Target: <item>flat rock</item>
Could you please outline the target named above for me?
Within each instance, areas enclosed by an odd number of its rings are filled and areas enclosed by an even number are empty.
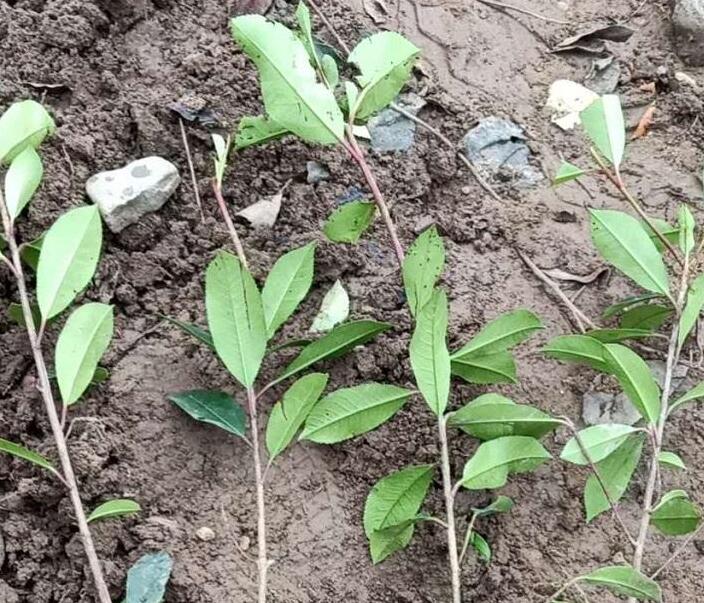
[[[86,182],[86,191],[89,197],[98,207],[106,223],[112,232],[119,232],[129,225],[136,223],[146,214],[160,209],[174,192],[180,183],[180,178],[176,165],[158,156],[150,156],[130,163],[123,168],[97,173]]]
[[[630,425],[635,424],[641,417],[637,410],[624,394],[618,394],[593,391],[584,394],[583,401],[582,418],[586,425],[593,425],[615,423]]]
[[[330,173],[326,166],[316,161],[309,161],[306,163],[307,179],[308,184],[316,184],[320,182],[329,180],[330,176]]]
[[[408,151],[415,141],[416,123],[391,108],[387,108],[370,119],[367,124],[373,150],[382,152],[399,151]],[[424,99],[413,93],[407,93],[398,97],[395,102],[405,110],[414,115],[426,104]]]
[[[677,0],[673,13],[673,25],[675,36],[675,43],[678,55],[688,64],[696,66],[704,65],[704,0]]]

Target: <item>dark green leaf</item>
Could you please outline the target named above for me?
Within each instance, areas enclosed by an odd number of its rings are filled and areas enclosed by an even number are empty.
[[[55,471],[53,465],[45,458],[41,455],[22,446],[4,439],[0,438],[0,452],[3,452],[15,457],[25,460],[38,466],[51,471]]]
[[[652,331],[650,330],[630,328],[616,328],[612,329],[595,329],[584,334],[587,336],[596,339],[603,343],[614,343],[630,339],[635,339],[648,337],[652,336]]]
[[[130,515],[140,512],[142,507],[134,501],[127,499],[115,499],[103,503],[94,509],[87,518],[88,523],[95,521]]]
[[[651,523],[659,530],[663,533],[670,536],[679,536],[688,534],[696,530],[699,524],[701,517],[699,512],[695,505],[691,502],[687,494],[681,490],[674,490],[666,493],[655,507],[651,515]]]
[[[606,566],[598,569],[582,577],[581,580],[590,584],[601,586],[618,595],[633,597],[642,601],[661,601],[661,590],[657,583],[629,566]]]
[[[704,398],[704,381],[690,390],[671,404],[670,408],[668,412],[668,416],[672,414],[676,410],[687,403],[697,399]]]
[[[602,315],[604,319],[607,319],[622,313],[627,310],[652,300],[657,300],[663,298],[659,294],[647,293],[641,295],[628,297],[621,301],[611,305],[604,311]]]
[[[583,363],[599,371],[608,371],[608,366],[604,359],[606,348],[601,342],[591,337],[583,335],[569,335],[565,336],[559,336],[549,341],[547,345],[543,348],[543,352],[548,356],[557,359],[561,361]]]
[[[37,271],[41,249],[44,237],[43,235],[28,243],[23,244],[20,248],[20,256],[23,262],[35,272]]]
[[[491,548],[486,539],[475,531],[471,531],[469,542],[481,560],[487,563],[491,562],[492,555]]]
[[[525,340],[536,331],[543,328],[542,324],[536,315],[527,310],[521,309],[500,316],[489,323],[463,347],[451,355],[453,361],[472,355],[485,355],[505,351]]]
[[[515,361],[510,353],[506,351],[502,351],[485,355],[471,355],[451,361],[451,373],[460,377],[469,383],[484,384],[517,383],[517,377]]]
[[[216,350],[211,336],[208,330],[191,323],[184,322],[165,316],[163,317],[172,324],[178,327],[185,332],[194,337],[211,349]]]
[[[290,133],[287,129],[270,119],[264,116],[245,116],[240,120],[235,138],[235,149],[239,151],[249,147],[268,142],[282,137]]]
[[[234,435],[244,437],[246,432],[246,416],[244,411],[229,394],[221,391],[201,390],[190,390],[169,395],[169,399],[194,419],[217,426]]]
[[[626,310],[622,313],[619,326],[623,329],[638,329],[654,331],[660,328],[673,313],[672,309],[663,305],[653,304],[644,304]]]
[[[512,499],[504,495],[500,495],[490,504],[483,508],[473,508],[472,510],[477,516],[484,517],[500,513],[507,513],[513,508],[514,504]]]
[[[323,230],[324,234],[330,241],[340,243],[357,243],[373,221],[376,209],[375,203],[363,201],[353,201],[344,204],[335,210],[329,217],[324,225]]]

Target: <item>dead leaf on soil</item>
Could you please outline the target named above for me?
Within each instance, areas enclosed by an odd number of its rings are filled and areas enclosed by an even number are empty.
[[[592,283],[603,274],[608,271],[608,267],[603,266],[586,275],[579,275],[568,272],[558,268],[551,269],[542,271],[551,278],[557,280],[574,282],[586,285]]]
[[[273,0],[236,0],[234,4],[234,15],[257,14],[262,14],[266,13],[273,3]]]
[[[651,104],[646,110],[643,114],[639,121],[637,126],[631,138],[633,140],[641,138],[645,136],[652,125],[654,117],[655,109],[656,109],[655,104]]]
[[[375,24],[379,25],[385,22],[390,13],[385,3],[381,0],[364,0],[363,6],[365,11]]]
[[[592,54],[604,54],[609,52],[604,41],[621,43],[626,42],[633,34],[635,30],[623,25],[610,25],[606,26],[596,26],[565,39],[552,48],[552,52],[570,52],[574,51]]]
[[[240,211],[236,215],[243,218],[249,222],[251,226],[258,227],[266,227],[271,228],[275,223],[279,213],[284,192],[291,180],[288,180],[277,194],[263,198],[251,205]]]
[[[587,108],[592,102],[598,98],[597,94],[580,84],[567,79],[556,80],[550,87],[546,106],[556,112],[551,117],[551,121],[564,130],[573,129],[575,125],[580,124],[580,112]]]

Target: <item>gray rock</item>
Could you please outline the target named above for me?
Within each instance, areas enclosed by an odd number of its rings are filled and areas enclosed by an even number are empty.
[[[621,73],[620,63],[613,57],[606,57],[608,58],[594,60],[592,64],[592,69],[590,73],[584,80],[584,85],[597,94],[601,95],[613,93],[616,89],[618,85]]]
[[[624,394],[614,394],[602,392],[592,392],[585,393],[583,400],[582,418],[586,425],[591,425],[617,423],[628,425],[634,425],[641,417],[637,410]]]
[[[407,151],[414,143],[416,128],[416,123],[391,108],[387,108],[369,120],[367,125],[371,139],[372,150],[383,152],[394,151]],[[426,104],[424,99],[413,93],[407,93],[398,97],[395,102],[405,110],[414,115]]]
[[[307,177],[307,182],[310,184],[316,184],[320,182],[328,180],[330,176],[329,170],[322,164],[315,161],[309,161],[306,163]]]
[[[500,172],[506,171],[509,177],[521,184],[528,186],[536,184],[543,179],[543,174],[529,163],[530,151],[522,128],[513,122],[499,117],[491,116],[480,121],[478,125],[467,133],[463,140],[466,155],[473,163],[491,176],[495,176]]]
[[[86,184],[86,191],[91,200],[97,205],[108,227],[114,232],[119,232],[129,225],[137,222],[146,214],[157,210],[162,207],[178,186],[180,179],[176,166],[161,157],[151,156],[130,163],[123,168],[99,173],[91,177]]]
[[[0,600],[3,603],[19,603],[20,599],[16,591],[12,588],[4,581],[0,580]]]
[[[704,65],[704,0],[677,0],[675,6],[673,14],[673,23],[677,53],[686,63],[696,66]]]
[[[666,363],[661,360],[647,360],[646,362],[659,386],[661,390],[664,386]],[[681,386],[686,378],[689,371],[689,367],[679,364],[675,369],[671,381],[671,394],[678,390]]]
[[[206,542],[212,541],[216,537],[215,533],[210,527],[205,526],[200,528],[196,531],[196,535],[201,541]]]

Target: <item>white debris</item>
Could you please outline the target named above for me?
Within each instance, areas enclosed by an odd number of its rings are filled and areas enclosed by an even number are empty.
[[[571,130],[576,125],[580,123],[579,113],[590,105],[598,96],[595,92],[576,82],[569,80],[564,79],[556,80],[550,87],[546,107],[555,111],[550,120],[564,130]]]

